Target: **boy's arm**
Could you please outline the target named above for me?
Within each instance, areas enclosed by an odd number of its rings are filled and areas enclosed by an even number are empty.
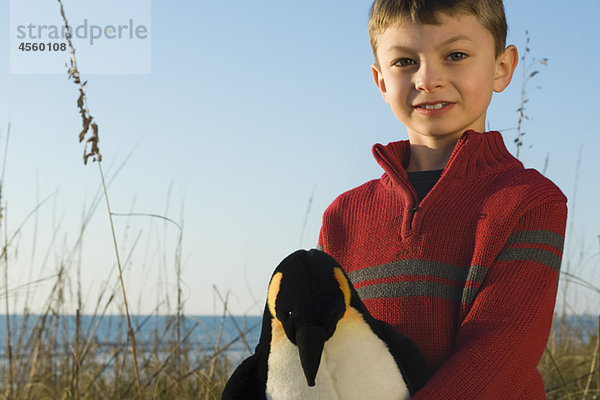
[[[425,387],[414,396],[412,400],[517,399],[528,385],[533,385],[533,373],[543,353],[548,337],[554,310],[567,211],[565,202],[553,202],[538,205],[521,217],[513,231],[511,237],[489,271],[469,312],[459,328],[454,354],[440,367]],[[541,240],[548,237],[558,239],[558,249]],[[537,384],[542,385],[538,378]]]

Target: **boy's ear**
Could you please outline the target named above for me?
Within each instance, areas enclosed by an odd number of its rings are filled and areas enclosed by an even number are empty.
[[[384,79],[379,67],[377,65],[373,64],[371,66],[374,81],[376,85],[379,89],[382,96],[385,102],[389,104],[387,100],[387,92]]]
[[[519,60],[517,48],[513,45],[509,45],[500,56],[496,59],[496,69],[494,79],[493,90],[496,92],[502,92],[510,83]]]

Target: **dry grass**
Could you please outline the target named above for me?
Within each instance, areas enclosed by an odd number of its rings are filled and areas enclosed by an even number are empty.
[[[132,360],[129,354],[125,318],[121,318],[121,326],[115,328],[122,332],[122,340],[112,343],[101,343],[93,332],[85,333],[65,327],[66,318],[51,311],[41,315],[27,314],[12,320],[20,325],[14,327],[16,342],[12,362],[4,357],[0,371],[0,399],[130,399],[139,398]],[[198,324],[194,324],[185,332],[181,342],[177,342],[175,331],[177,316],[172,316],[162,330],[152,332],[152,340],[139,348],[140,376],[143,399],[218,399],[232,366],[227,356],[227,349],[239,341],[242,334],[235,340],[227,343],[216,343],[212,349],[200,349],[188,339],[193,330],[198,329]],[[13,370],[12,387],[8,387],[7,370]],[[93,316],[97,323],[103,316]],[[80,322],[80,316],[70,318]]]
[[[592,324],[579,325],[575,320],[568,322],[555,319],[546,351],[538,367],[544,379],[548,399],[567,399],[571,400],[600,399],[600,372],[598,356],[598,330],[594,329]]]

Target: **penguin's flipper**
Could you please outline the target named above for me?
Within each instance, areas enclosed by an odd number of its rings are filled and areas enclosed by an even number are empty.
[[[411,339],[394,330],[392,326],[382,321],[374,319],[373,325],[376,331],[376,334],[386,342],[391,353],[396,360],[410,392],[413,395],[424,386],[431,377],[432,373],[427,361],[418,347]]]
[[[360,312],[371,327],[374,332],[382,341],[386,343],[390,352],[394,358],[403,377],[411,395],[413,395],[425,385],[432,375],[431,370],[427,361],[418,347],[411,339],[398,332],[389,324],[375,318],[371,315],[359,296],[355,289],[351,286],[351,306]]]
[[[265,389],[265,384],[261,378],[259,373],[260,365],[260,358],[255,354],[243,361],[235,370],[227,382],[221,398],[223,400],[266,400]]]

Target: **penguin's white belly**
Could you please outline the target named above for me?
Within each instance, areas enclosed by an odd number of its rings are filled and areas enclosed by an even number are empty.
[[[272,400],[400,400],[410,399],[410,395],[400,371],[397,366],[385,343],[375,335],[359,312],[349,307],[344,317],[338,323],[334,335],[325,343],[314,387],[309,387],[301,367],[298,348],[285,337],[272,342],[268,362],[268,374],[266,388],[267,399]]]

